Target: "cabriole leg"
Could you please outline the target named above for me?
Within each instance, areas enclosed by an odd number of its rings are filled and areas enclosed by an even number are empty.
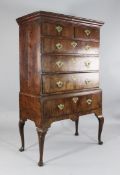
[[[75,121],[75,136],[78,136],[79,134],[78,130],[79,118],[76,120]]]
[[[19,123],[19,129],[21,140],[21,144],[22,144],[20,149],[19,150],[20,152],[24,151],[25,144],[24,139],[24,129],[25,121],[20,120]]]
[[[101,145],[103,144],[103,141],[101,139],[102,129],[103,131],[104,118],[102,115],[97,115],[99,116],[96,116],[99,122],[98,133],[98,144]]]
[[[37,129],[38,136],[39,144],[39,148],[40,158],[38,164],[38,166],[43,166],[43,158],[44,144],[45,136],[47,132],[47,130],[42,130],[38,128]]]

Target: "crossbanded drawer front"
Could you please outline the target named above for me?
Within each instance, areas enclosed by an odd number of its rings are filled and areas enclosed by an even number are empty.
[[[44,94],[49,93],[55,93],[69,91],[78,90],[89,89],[99,87],[99,73],[78,73],[74,74],[69,74],[47,75],[42,75],[43,85],[43,92]]]
[[[84,41],[76,40],[78,41],[72,40],[59,39],[47,38],[43,38],[42,47],[42,52],[45,53],[68,53],[89,54],[99,54],[99,42],[89,41]]]
[[[80,96],[75,96],[66,98],[50,99],[50,100],[48,99],[43,103],[44,107],[44,114],[45,116],[51,118],[49,117],[54,117],[67,114],[75,114],[80,112],[84,112],[87,113],[88,111],[96,109],[101,108],[101,92],[97,92],[99,93],[86,95]]]
[[[89,71],[95,71],[99,70],[99,57],[88,57],[72,56],[53,56],[47,55],[42,57],[42,68],[43,72],[67,72],[74,71],[72,72]]]
[[[67,23],[58,22],[52,23],[44,22],[46,23],[42,23],[42,35],[50,36],[54,36],[67,37],[71,38],[74,37],[74,28],[71,24]]]
[[[96,27],[84,26],[83,25],[75,27],[75,38],[83,39],[87,39],[87,40],[91,39],[99,41],[100,39],[100,28]]]

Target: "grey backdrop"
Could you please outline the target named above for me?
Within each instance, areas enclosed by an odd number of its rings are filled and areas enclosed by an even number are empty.
[[[105,175],[120,175],[120,145],[120,77],[120,0],[43,0],[0,0],[0,175],[19,175],[23,174],[36,175],[46,175],[50,174],[65,175]],[[45,146],[45,155],[44,159],[45,163],[45,167],[41,168],[37,168],[38,154],[38,141],[36,131],[33,123],[26,125],[25,130],[26,151],[23,153],[19,153],[18,149],[20,145],[20,139],[18,131],[18,109],[19,77],[19,37],[18,26],[15,20],[18,17],[37,10],[43,10],[61,13],[105,21],[105,25],[101,28],[101,62],[100,69],[101,87],[103,90],[103,107],[105,119],[104,131],[102,137],[104,142],[103,146],[97,145],[97,132],[98,126],[95,117],[81,117],[79,129],[80,133],[79,137],[74,137],[74,122],[68,121],[55,122],[50,129],[46,137]]]
[[[0,110],[18,110],[18,104],[19,82],[19,55],[18,26],[15,20],[16,18],[29,13],[40,10],[51,11],[70,15],[74,15],[79,17],[83,17],[95,19],[104,21],[105,23],[101,30],[101,63],[100,67],[101,75],[100,73],[101,83],[101,87],[103,90],[103,107],[106,114],[106,110],[109,114],[114,110],[115,116],[120,114],[119,104],[120,106],[120,19],[120,0],[58,0],[60,1],[54,0],[31,0],[27,1],[23,0],[13,0],[9,1],[5,0],[0,0]]]

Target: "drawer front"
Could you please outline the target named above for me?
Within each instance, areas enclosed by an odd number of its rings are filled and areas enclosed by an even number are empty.
[[[80,25],[82,26],[75,27],[75,38],[84,39],[89,39],[87,40],[92,39],[99,41],[100,37],[100,29],[96,27],[97,28],[93,27],[85,26]]]
[[[45,116],[51,118],[49,117],[54,117],[62,115],[73,114],[81,112],[85,112],[87,113],[88,111],[96,109],[101,108],[101,101],[102,99],[101,92],[97,92],[99,93],[86,95],[80,96],[76,96],[64,98],[47,100],[44,103],[44,114]]]
[[[53,56],[47,55],[49,56],[43,56],[42,61],[42,66],[43,72],[67,72],[74,71],[78,72],[83,71],[88,71],[99,70],[99,57],[88,57],[72,56]]]
[[[58,22],[54,23],[50,23],[44,22],[46,23],[42,23],[42,35],[51,36],[57,36],[66,37],[70,37],[70,38],[74,37],[74,27],[70,24]]]
[[[43,41],[42,52],[45,53],[71,53],[88,54],[98,54],[99,52],[99,42],[87,41],[82,41],[68,40],[58,39],[44,38]]]
[[[74,90],[80,90],[94,88],[99,86],[99,73],[80,73],[76,74],[64,74],[60,75],[62,74],[56,75],[44,75],[42,76],[43,80],[43,93],[53,93],[69,91]]]

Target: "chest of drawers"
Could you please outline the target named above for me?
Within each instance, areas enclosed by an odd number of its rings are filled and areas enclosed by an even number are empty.
[[[19,127],[22,145],[19,151],[24,151],[24,124],[27,119],[32,120],[35,124],[37,131],[39,140],[40,158],[38,165],[43,166],[43,156],[44,140],[48,129],[53,122],[68,119],[75,121],[75,135],[78,135],[78,124],[79,116],[94,113],[99,122],[98,137],[98,143],[102,145],[101,135],[104,119],[102,113],[102,92],[99,86],[99,57],[100,35],[100,28],[104,23],[92,20],[48,12],[39,11],[16,19],[19,25],[20,67],[20,87],[19,102],[20,114]]]

